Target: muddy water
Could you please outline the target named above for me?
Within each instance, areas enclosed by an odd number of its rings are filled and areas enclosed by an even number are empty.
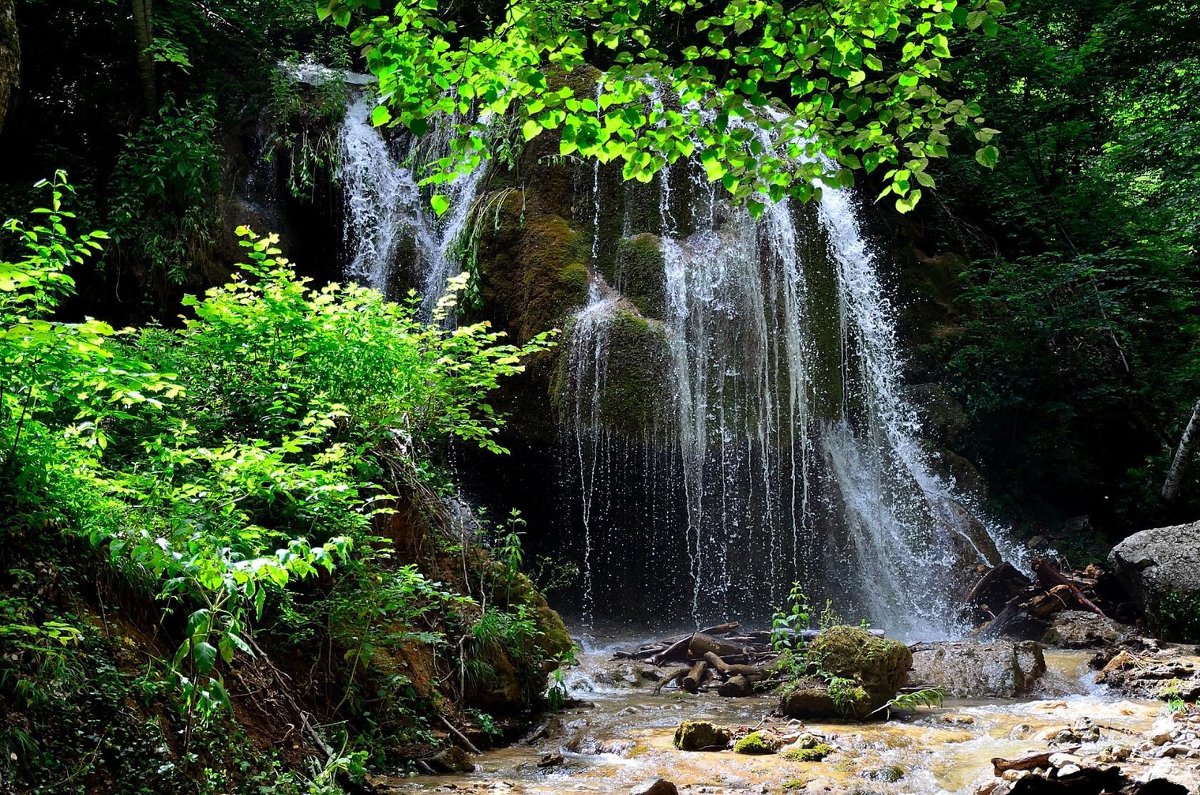
[[[701,719],[733,727],[763,726],[794,733],[799,725],[768,717],[777,701],[769,695],[726,700],[713,694],[653,693],[653,681],[634,686],[638,677],[630,666],[608,662],[608,651],[587,652],[568,680],[573,695],[590,705],[567,709],[545,739],[489,752],[475,759],[476,772],[459,776],[417,777],[398,782],[393,791],[475,793],[624,793],[635,785],[661,776],[675,782],[683,793],[855,793],[861,795],[972,793],[979,782],[990,779],[991,759],[1046,749],[1045,738],[1086,717],[1102,728],[1103,738],[1092,746],[1131,745],[1162,716],[1162,702],[1120,700],[1087,683],[1086,653],[1047,652],[1049,696],[1025,700],[947,703],[943,708],[920,711],[908,719],[868,724],[807,721],[803,729],[825,737],[837,750],[822,762],[791,762],[780,756],[745,756],[730,752],[679,752],[671,745],[675,729],[683,719]],[[544,768],[538,765],[545,755],[562,755],[562,762]]]

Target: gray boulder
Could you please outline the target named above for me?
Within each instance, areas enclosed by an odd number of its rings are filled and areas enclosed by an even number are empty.
[[[1113,572],[1135,601],[1144,609],[1156,628],[1169,634],[1184,637],[1195,635],[1200,631],[1200,567],[1200,522],[1189,524],[1150,529],[1135,533],[1113,548],[1108,559]]]
[[[923,643],[912,646],[913,666],[909,676],[909,684],[942,689],[948,696],[959,698],[1016,697],[1030,690],[1047,669],[1041,646],[1033,642],[990,641],[965,640],[953,642]]]
[[[1045,645],[1064,648],[1099,648],[1115,646],[1128,641],[1136,635],[1133,628],[1094,613],[1084,611],[1070,610],[1055,613],[1042,641]]]

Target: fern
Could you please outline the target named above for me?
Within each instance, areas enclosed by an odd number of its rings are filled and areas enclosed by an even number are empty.
[[[882,711],[885,712],[885,719],[890,719],[892,710],[903,712],[911,712],[923,707],[932,708],[940,707],[944,702],[946,694],[939,688],[926,688],[908,693],[899,694],[870,714],[874,715]]]

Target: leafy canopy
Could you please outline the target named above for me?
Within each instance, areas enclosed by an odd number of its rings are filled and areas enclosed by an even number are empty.
[[[466,6],[450,0],[405,1],[386,11],[381,0],[319,0],[318,13],[352,29],[352,42],[364,48],[370,70],[378,77],[381,103],[374,112],[375,124],[401,124],[417,135],[424,133],[435,113],[456,119],[452,152],[428,179],[436,184],[473,169],[491,155],[489,115],[505,115],[519,125],[526,141],[548,130],[559,131],[560,153],[623,163],[623,177],[646,182],[671,163],[698,154],[709,175],[757,215],[767,200],[814,197],[821,184],[848,185],[854,169],[874,170],[886,164],[884,196],[895,193],[897,209],[907,212],[934,181],[926,172],[930,158],[946,156],[951,125],[974,127],[982,122],[979,106],[943,96],[938,85],[946,79],[951,37],[962,28],[995,33],[995,16],[1005,9],[999,0],[834,0],[794,3],[759,0],[515,0]],[[991,168],[999,153],[989,142],[996,131],[980,127],[978,161]],[[599,69],[594,81],[573,79],[589,71],[588,64]]]

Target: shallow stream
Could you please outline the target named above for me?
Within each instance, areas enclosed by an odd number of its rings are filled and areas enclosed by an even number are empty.
[[[653,684],[637,672],[644,667],[611,660],[611,648],[586,651],[566,679],[572,695],[587,704],[563,711],[542,739],[492,751],[474,759],[476,772],[451,776],[423,776],[396,782],[394,791],[548,793],[625,793],[635,785],[660,777],[673,781],[684,793],[855,793],[859,795],[920,795],[973,793],[980,782],[991,779],[992,757],[1011,758],[1046,748],[1046,738],[1086,718],[1102,730],[1094,749],[1116,744],[1132,745],[1164,715],[1162,702],[1126,700],[1112,696],[1091,682],[1087,652],[1046,651],[1045,695],[1015,700],[949,701],[939,709],[923,709],[905,719],[870,723],[804,722],[804,730],[823,736],[837,750],[821,762],[792,762],[779,755],[748,756],[727,752],[680,752],[672,746],[674,731],[682,720],[709,720],[725,726],[773,728],[779,733],[795,732],[800,724],[770,717],[778,699],[771,694],[744,698],[722,698],[713,693],[692,695],[668,689],[655,695]],[[541,768],[538,763],[561,754],[563,761]]]

